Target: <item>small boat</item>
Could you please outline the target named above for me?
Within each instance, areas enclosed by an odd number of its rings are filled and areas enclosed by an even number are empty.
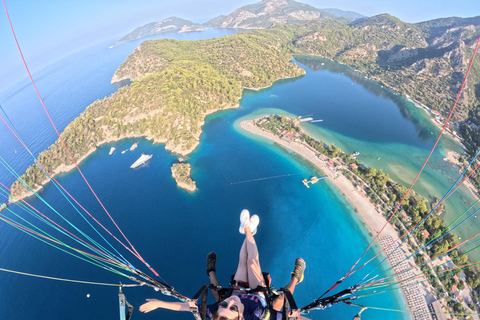
[[[307,179],[303,179],[302,181],[304,185],[308,188],[309,188],[309,184],[308,186],[309,181]]]
[[[111,155],[115,152],[116,148],[115,147],[111,147],[110,152],[109,150],[109,155]]]
[[[303,184],[308,188],[309,188],[309,183],[312,184],[314,184],[321,180],[325,179],[326,177],[327,176],[319,177],[319,178],[315,176],[313,177],[309,180],[305,179],[302,180]]]
[[[314,120],[310,121],[313,123],[314,122],[322,122],[323,120],[324,119],[320,119],[318,120]]]
[[[313,119],[312,117],[309,117],[305,118],[299,118],[298,121],[301,122],[305,122],[313,120]]]
[[[153,155],[149,155],[143,154],[129,167],[133,169],[134,169],[146,163]]]
[[[123,154],[127,151],[129,150],[127,149],[123,150],[121,153]]]
[[[137,142],[133,144],[130,148],[131,151],[135,150],[138,146],[138,143],[140,142]]]
[[[377,160],[380,160],[380,157],[378,157]]]

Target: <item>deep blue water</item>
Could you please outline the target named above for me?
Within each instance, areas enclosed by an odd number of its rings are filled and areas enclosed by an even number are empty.
[[[141,138],[138,150],[120,154],[136,140],[129,139],[101,147],[79,166],[91,185],[136,249],[161,275],[163,279],[185,295],[193,295],[208,279],[205,274],[205,257],[212,249],[218,253],[217,271],[221,283],[226,284],[236,267],[242,237],[238,232],[239,213],[244,207],[261,217],[257,236],[262,268],[271,272],[274,286],[279,287],[287,284],[296,256],[303,257],[307,263],[306,280],[296,288],[295,297],[300,306],[310,303],[347,272],[372,239],[343,197],[327,183],[319,183],[308,190],[300,183],[301,179],[318,174],[309,164],[268,142],[243,132],[238,127],[238,119],[272,112],[272,108],[297,115],[314,114],[314,118],[325,120],[306,128],[349,151],[358,149],[367,162],[374,162],[380,153],[383,160],[392,149],[411,150],[420,157],[433,143],[433,127],[402,100],[347,68],[327,62],[323,65],[298,58],[298,63],[308,71],[304,77],[278,82],[273,87],[257,92],[246,90],[239,109],[220,112],[207,118],[199,147],[188,157],[199,190],[192,194],[177,188],[171,176],[170,165],[178,159],[160,146]],[[0,273],[0,305],[3,319],[38,319],[40,314],[55,319],[118,319],[117,288],[67,283]],[[60,131],[92,102],[116,91],[109,81],[117,67],[140,42],[134,42],[111,49],[92,48],[46,69],[38,77],[38,87]],[[130,283],[127,279],[98,268],[63,253],[5,224],[0,224],[2,239],[0,267],[55,277],[110,283]],[[55,135],[29,86],[1,96],[0,102],[29,146],[37,154],[54,141]],[[78,173],[75,171],[58,177],[59,182],[67,189],[110,230],[116,230],[87,188]],[[0,155],[22,172],[32,161],[2,125]],[[91,235],[92,230],[61,196],[53,185],[49,184],[39,194],[73,223]],[[400,294],[394,291],[358,301],[367,305],[405,310]],[[357,308],[337,305],[324,311],[316,311],[309,316],[313,319],[350,319],[358,312]],[[149,288],[125,288],[127,299],[137,308],[147,298],[165,298]],[[145,315],[136,311],[133,319],[191,319],[191,315],[160,311]],[[402,314],[368,310],[362,315],[369,319],[405,319]],[[142,152],[155,154],[148,164],[135,170],[128,168]],[[142,271],[147,269],[110,237],[110,243]],[[237,184],[231,183],[285,174],[292,176]],[[38,199],[28,201],[41,211],[54,216]],[[2,170],[0,176],[2,182],[8,185],[14,180]],[[203,34],[171,34],[175,37],[199,37]],[[355,283],[366,272],[359,272],[347,285]],[[202,36],[220,36],[218,29]],[[107,156],[112,145],[118,149],[114,155]],[[392,160],[382,164],[386,171],[392,164]],[[405,166],[407,171],[413,169],[417,164]],[[402,164],[405,158],[397,158]]]

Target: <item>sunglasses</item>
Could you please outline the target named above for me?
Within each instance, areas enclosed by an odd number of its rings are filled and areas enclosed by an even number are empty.
[[[239,313],[239,309],[237,305],[233,304],[235,305],[230,306],[229,309],[234,312]],[[218,306],[221,308],[227,308],[228,306],[228,302],[224,301],[223,301],[218,304]]]

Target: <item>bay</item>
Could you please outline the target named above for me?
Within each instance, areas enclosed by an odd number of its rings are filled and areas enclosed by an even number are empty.
[[[301,255],[307,262],[306,279],[294,293],[300,307],[315,299],[343,275],[362,253],[372,238],[342,195],[326,182],[306,190],[300,180],[318,173],[309,164],[272,144],[242,132],[237,125],[241,119],[279,111],[300,115],[313,113],[325,121],[304,126],[313,134],[348,151],[359,150],[366,164],[386,171],[406,181],[417,165],[417,161],[433,143],[429,133],[437,130],[398,97],[344,67],[328,62],[309,62],[297,57],[297,62],[308,71],[303,78],[279,81],[272,87],[257,92],[245,91],[240,108],[216,113],[207,118],[200,145],[187,159],[193,166],[193,178],[200,190],[191,194],[177,188],[170,172],[170,167],[177,157],[165,151],[164,147],[140,138],[139,148],[133,152],[120,153],[138,140],[128,139],[101,147],[80,166],[92,186],[140,254],[160,273],[164,280],[186,295],[193,295],[199,286],[208,282],[205,272],[205,256],[214,249],[218,255],[217,269],[220,281],[225,285],[235,270],[242,238],[238,231],[238,219],[241,209],[247,208],[261,218],[257,239],[263,269],[271,272],[274,285],[280,287],[287,283],[296,257]],[[56,282],[3,273],[0,277],[0,301],[5,319],[37,319],[39,314],[48,314],[53,319],[118,319],[116,288]],[[138,43],[112,49],[95,48],[45,70],[39,85],[57,125],[62,129],[91,102],[117,91],[109,83],[114,71]],[[60,252],[2,223],[0,230],[3,241],[0,256],[4,268],[58,277],[112,283],[130,281]],[[29,118],[19,102],[31,99],[31,106],[36,104],[26,87],[0,101],[27,142],[37,153],[56,140],[39,110]],[[60,182],[103,223],[111,230],[116,230],[86,187],[76,171],[58,177]],[[61,198],[53,185],[49,184],[39,194],[82,229],[91,231],[91,227]],[[406,309],[398,291],[362,299],[362,303],[394,309]],[[308,316],[313,319],[350,319],[358,312],[358,308],[336,305],[324,311],[316,311]],[[18,149],[13,157],[10,149],[20,148],[11,140],[1,146],[0,152],[21,171],[32,161]],[[138,307],[146,298],[163,297],[149,288],[123,289],[130,303]],[[135,319],[191,319],[191,315],[160,311],[145,315],[135,312]],[[369,310],[363,314],[370,319],[406,319],[406,315],[389,312]],[[141,153],[155,154],[148,164],[135,170],[128,169]],[[112,241],[112,245],[126,255],[133,264],[143,270],[147,269],[124,251],[120,245]],[[283,175],[291,176],[248,183],[236,183],[247,180]],[[32,205],[47,212],[45,205],[34,199],[29,199]],[[414,150],[414,161],[404,154],[405,150]],[[118,150],[113,156],[107,156],[111,145]],[[353,277],[348,284],[354,284],[358,277]],[[91,63],[93,56],[99,64]],[[443,148],[449,148],[448,141]]]

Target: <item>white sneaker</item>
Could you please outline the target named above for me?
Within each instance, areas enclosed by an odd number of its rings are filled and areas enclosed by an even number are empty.
[[[257,232],[257,228],[259,224],[259,219],[258,215],[253,215],[250,219],[250,224],[249,222],[250,229],[252,233],[252,235],[255,235]]]
[[[250,225],[250,214],[248,210],[247,209],[243,209],[240,216],[240,221],[241,223],[239,228],[239,232],[242,234],[245,234],[245,227],[249,225]]]

